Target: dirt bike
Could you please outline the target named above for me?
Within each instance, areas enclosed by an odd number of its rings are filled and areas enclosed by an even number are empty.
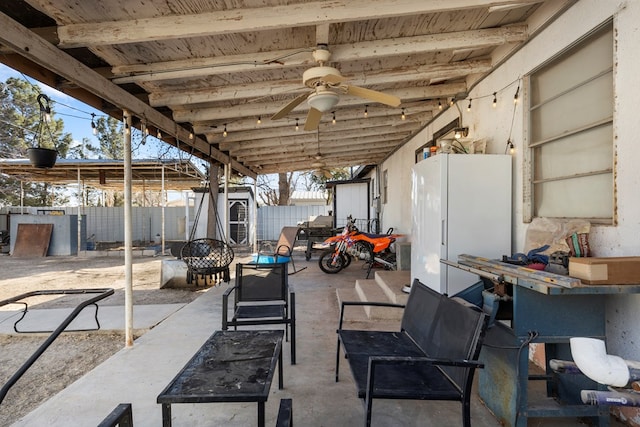
[[[325,251],[320,255],[319,262],[320,269],[327,274],[334,274],[349,266],[353,257],[364,261],[368,264],[367,279],[373,266],[378,265],[388,270],[396,270],[396,258],[393,242],[402,235],[392,233],[392,228],[385,234],[372,234],[360,232],[355,225],[355,221],[350,215],[341,235],[330,237],[324,241],[324,245],[331,245],[331,248]]]

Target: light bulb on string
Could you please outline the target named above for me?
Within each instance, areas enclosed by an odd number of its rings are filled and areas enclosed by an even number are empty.
[[[261,118],[261,116],[258,116],[256,124],[257,123],[258,125],[262,123]]]
[[[493,100],[492,104],[493,108],[496,108],[497,104],[497,92],[494,92],[493,95]]]
[[[515,152],[515,147],[513,143],[510,139],[508,139],[505,150],[505,155],[507,152],[508,151],[512,156]]]
[[[368,105],[365,105],[364,116],[366,119],[368,116]]]
[[[227,137],[228,133],[227,130],[227,126],[228,125],[224,124],[223,137]]]
[[[405,119],[406,121],[405,108],[402,108],[401,119],[402,120],[404,121]]]
[[[156,137],[157,139],[161,139],[162,138],[162,134],[160,129],[158,127]]]
[[[455,98],[452,97],[449,103],[451,107],[452,106],[455,104]]]
[[[516,92],[514,96],[514,104],[517,104],[518,102],[519,96],[519,92],[520,86],[518,86]]]
[[[332,124],[336,124],[336,115],[334,110],[332,113],[333,117],[332,118]]]
[[[469,100],[469,105],[468,103],[467,110],[468,112],[471,111],[472,101],[471,97]]]
[[[443,104],[442,106],[441,100],[438,100],[438,109],[441,110],[443,109]]]
[[[294,119],[296,120],[295,123],[295,130],[298,131],[299,129],[299,125],[298,118]]]
[[[189,134],[189,139],[192,140],[194,139],[194,132],[193,128],[191,128]]]

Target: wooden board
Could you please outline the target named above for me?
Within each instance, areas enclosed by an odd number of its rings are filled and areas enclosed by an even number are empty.
[[[573,257],[569,260],[569,276],[580,278],[584,283],[591,284],[614,284],[618,285],[635,284],[640,284],[640,257],[587,257],[583,258]]]
[[[43,224],[29,224],[23,223],[17,225],[17,233],[15,245],[11,256],[24,257],[43,257],[47,255],[48,250],[53,229],[53,224],[49,223]]]

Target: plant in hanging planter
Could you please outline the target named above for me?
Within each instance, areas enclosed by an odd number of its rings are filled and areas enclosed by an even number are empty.
[[[56,162],[58,153],[53,135],[49,126],[51,111],[49,103],[49,98],[44,94],[39,94],[37,99],[40,109],[40,118],[34,140],[37,145],[28,149],[28,156],[31,163],[35,168],[52,168]]]

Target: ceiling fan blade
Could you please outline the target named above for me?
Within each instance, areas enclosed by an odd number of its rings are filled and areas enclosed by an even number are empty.
[[[336,84],[341,83],[347,80],[347,79],[340,75],[332,74],[328,74],[320,79],[324,82],[331,84]]]
[[[271,117],[271,120],[276,120],[284,117],[296,107],[304,101],[308,97],[310,93],[308,92],[297,97],[286,105],[279,111]]]
[[[322,112],[314,108],[310,108],[306,120],[304,128],[305,132],[306,131],[316,130],[318,127],[322,116]]]
[[[402,101],[398,97],[373,90],[355,86],[346,85],[346,90],[348,94],[356,96],[367,99],[394,107],[398,107]]]

